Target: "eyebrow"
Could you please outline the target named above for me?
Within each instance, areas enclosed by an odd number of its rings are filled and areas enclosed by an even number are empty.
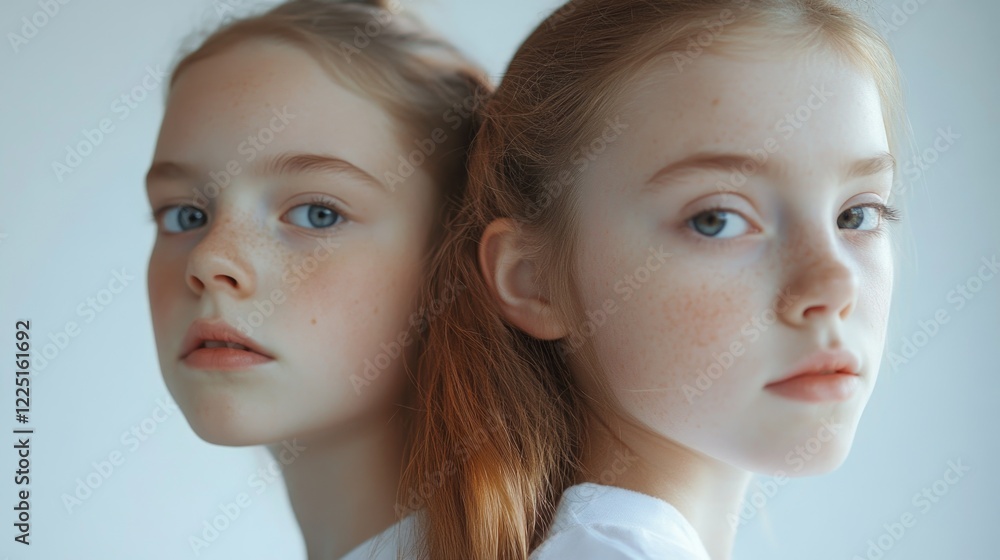
[[[341,158],[316,154],[304,154],[285,153],[260,160],[255,168],[256,172],[262,175],[289,175],[318,172],[345,173],[360,181],[387,191],[387,187],[375,177],[358,167]]]
[[[152,164],[145,177],[147,191],[154,180],[189,179],[199,176],[190,167],[167,161],[159,161]]]
[[[846,178],[850,179],[870,176],[887,171],[895,171],[896,165],[896,161],[893,155],[888,152],[882,152],[869,158],[859,160],[853,163],[846,174]]]
[[[773,172],[780,175],[784,172],[784,165],[769,160],[760,165],[757,160],[748,155],[729,153],[710,153],[702,152],[691,155],[660,169],[646,183],[652,185],[664,182],[665,177],[684,171],[693,169],[727,171],[738,171],[745,167],[764,173]],[[847,168],[844,174],[845,180],[869,176],[896,169],[896,159],[888,152],[880,152],[873,156],[857,160],[851,163]]]
[[[254,164],[253,171],[262,176],[276,176],[312,173],[337,173],[346,174],[367,185],[377,187],[388,192],[386,185],[370,174],[342,158],[318,154],[300,153],[283,153],[271,157],[263,158]],[[160,161],[152,164],[146,176],[147,190],[152,181],[159,179],[179,179],[196,180],[203,179],[206,174],[201,173],[191,166],[168,161]]]

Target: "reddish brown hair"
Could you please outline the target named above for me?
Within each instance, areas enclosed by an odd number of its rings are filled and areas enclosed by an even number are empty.
[[[572,484],[587,431],[582,419],[584,406],[602,406],[603,400],[586,398],[575,387],[571,373],[597,363],[589,346],[578,349],[566,361],[563,342],[536,340],[503,321],[478,267],[478,244],[486,226],[496,219],[513,218],[535,243],[532,248],[555,306],[572,322],[580,313],[573,281],[574,181],[570,155],[593,139],[618,108],[622,96],[643,76],[643,69],[687,50],[708,22],[721,18],[730,23],[702,49],[715,52],[748,51],[776,44],[797,50],[829,46],[875,78],[882,101],[891,152],[897,152],[902,112],[897,68],[889,47],[876,31],[857,15],[828,0],[578,0],[565,5],[539,26],[520,47],[486,111],[471,153],[467,197],[447,222],[448,235],[433,262],[434,277],[426,298],[437,301],[457,282],[466,288],[431,323],[418,381],[421,401],[413,457],[402,482],[402,503],[426,508],[425,545],[432,559],[522,559],[540,543],[562,490]]]

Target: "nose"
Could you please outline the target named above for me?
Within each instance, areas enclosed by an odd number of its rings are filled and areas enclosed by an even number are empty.
[[[845,320],[853,311],[857,303],[859,288],[859,280],[850,262],[831,239],[812,243],[802,243],[799,250],[794,252],[794,258],[789,258],[790,273],[786,291],[788,295],[783,306],[779,304],[780,315],[787,324],[794,326],[806,326],[812,323]]]
[[[256,274],[238,240],[237,232],[220,224],[214,224],[189,255],[186,272],[186,283],[195,294],[201,296],[205,291],[223,293],[238,299],[250,297],[256,290]]]

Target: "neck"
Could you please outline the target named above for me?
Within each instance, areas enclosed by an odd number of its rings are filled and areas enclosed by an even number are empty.
[[[404,434],[401,420],[389,410],[375,418],[367,417],[348,426],[338,427],[336,432],[297,438],[298,456],[289,461],[291,441],[270,445],[269,449],[279,463],[286,463],[283,474],[290,502],[304,539],[309,560],[324,560],[340,558],[354,548],[396,522],[394,507],[403,459]]]
[[[752,475],[747,471],[736,468],[625,422],[618,421],[610,425],[596,420],[590,424],[589,440],[583,454],[584,476],[587,481],[606,484],[607,476],[600,476],[609,472],[617,473],[612,485],[660,498],[675,507],[695,529],[712,560],[730,560],[737,527],[728,520],[736,519]],[[623,456],[631,459],[623,472],[620,465]]]

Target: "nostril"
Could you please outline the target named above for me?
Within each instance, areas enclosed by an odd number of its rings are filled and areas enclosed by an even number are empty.
[[[822,305],[815,305],[813,306],[807,307],[803,313],[803,316],[808,317],[812,314],[822,314],[826,310],[826,306]]]
[[[214,291],[238,293],[245,296],[253,292],[255,287],[255,273],[251,264],[243,259],[230,258],[225,252],[216,250],[211,251],[205,250],[193,254],[189,260],[187,272],[187,283],[194,292],[199,295],[206,291]]]
[[[219,274],[214,277],[216,281],[226,284],[233,288],[238,287],[238,281],[231,276],[223,274]]]
[[[189,274],[187,277],[187,281],[188,285],[191,289],[197,293],[201,293],[205,288],[204,284],[197,276]]]

